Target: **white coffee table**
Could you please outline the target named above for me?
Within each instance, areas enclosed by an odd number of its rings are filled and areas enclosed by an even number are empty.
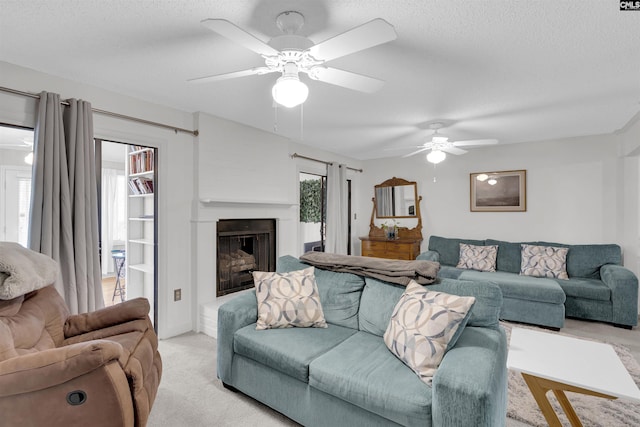
[[[552,390],[570,421],[572,426],[583,426],[563,391],[568,391],[612,399],[622,399],[640,402],[640,391],[611,345],[522,328],[512,328],[507,363],[508,368],[521,373],[550,427],[561,426],[559,419],[546,396],[547,392]]]

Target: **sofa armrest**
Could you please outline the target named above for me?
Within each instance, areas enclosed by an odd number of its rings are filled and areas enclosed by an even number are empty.
[[[507,370],[506,366],[507,350],[506,334],[501,326],[499,330],[481,327],[466,327],[455,346],[446,353],[433,379],[433,405],[432,409],[433,425],[480,426],[504,426],[506,422],[507,392]]]
[[[65,320],[64,331],[65,338],[69,338],[89,332],[105,328],[127,322],[132,320],[143,319],[148,315],[150,308],[149,301],[145,298],[135,298],[110,307],[97,310],[93,312],[70,316]]]
[[[429,250],[426,251],[421,253],[415,258],[418,260],[425,260],[430,261],[439,262],[439,253],[435,251]]]
[[[633,326],[637,325],[638,315],[638,279],[632,271],[620,265],[607,264],[600,267],[600,276],[603,283],[611,289],[612,306],[613,314],[613,323],[624,325]]]
[[[67,382],[100,368],[110,362],[119,360],[123,353],[123,348],[119,343],[103,340],[97,340],[86,343],[82,343],[45,350],[19,356],[0,362],[0,398],[41,390]]]
[[[231,379],[232,365],[234,350],[233,345],[234,335],[236,331],[257,321],[257,302],[255,292],[250,292],[241,295],[227,302],[220,307],[218,311],[217,348],[217,370],[218,376],[223,382],[228,384]]]

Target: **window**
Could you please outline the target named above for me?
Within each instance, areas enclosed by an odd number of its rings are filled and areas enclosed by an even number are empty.
[[[28,247],[29,217],[31,194],[32,166],[33,130],[0,125],[0,240],[16,242]]]

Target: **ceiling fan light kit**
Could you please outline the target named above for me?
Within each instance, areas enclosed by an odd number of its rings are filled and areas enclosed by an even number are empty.
[[[304,24],[304,16],[297,11],[287,11],[277,15],[276,24],[283,34],[275,37],[266,43],[232,23],[223,19],[205,19],[201,23],[204,27],[261,55],[266,65],[245,70],[190,79],[190,82],[203,83],[253,75],[259,75],[276,72],[283,73],[271,90],[275,102],[289,108],[305,103],[310,89],[299,79],[299,73],[307,74],[311,79],[367,93],[371,93],[381,88],[384,82],[378,79],[347,71],[325,66],[326,62],[394,40],[397,35],[392,25],[380,18],[368,22],[317,44],[305,37],[297,34]]]
[[[446,153],[440,150],[436,149],[434,149],[427,154],[426,159],[431,163],[436,164],[440,163],[446,159]]]
[[[293,63],[287,63],[284,67],[283,75],[278,79],[272,89],[272,97],[278,104],[288,108],[292,108],[305,102],[308,96],[309,92],[307,85],[300,81],[298,74],[298,67]]]

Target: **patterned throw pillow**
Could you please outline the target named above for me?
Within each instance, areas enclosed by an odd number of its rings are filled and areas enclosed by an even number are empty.
[[[459,261],[456,267],[459,268],[469,269],[492,272],[496,271],[496,263],[498,247],[497,245],[483,246],[479,246],[468,244],[460,243],[460,250]]]
[[[305,269],[286,273],[262,272],[254,271],[253,276],[255,284],[258,309],[257,330],[274,328],[311,327],[327,328],[327,324],[324,316],[314,275],[314,266]]]
[[[568,248],[522,244],[521,247],[521,269],[520,274],[523,275],[564,279],[569,279],[566,267],[566,260]]]
[[[411,281],[395,307],[390,322],[384,335],[384,342],[391,352],[416,373],[423,382],[430,384],[434,375],[450,344],[456,344],[451,341],[459,327],[463,327],[462,322],[475,301],[475,297],[463,297],[440,292],[431,291],[415,282]]]

